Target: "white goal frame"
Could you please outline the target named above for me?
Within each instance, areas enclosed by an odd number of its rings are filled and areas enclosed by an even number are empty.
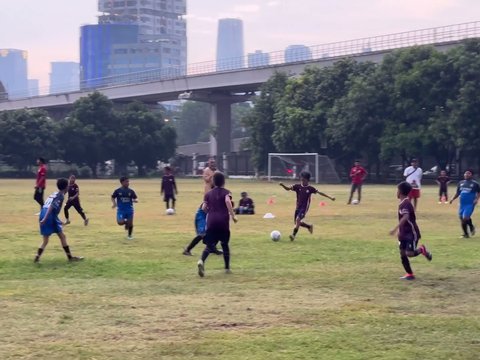
[[[268,178],[267,176],[268,181],[272,181],[272,158],[275,157],[281,158],[282,156],[286,157],[305,156],[312,157],[314,158],[315,170],[313,175],[314,177],[313,181],[318,184],[320,180],[319,173],[319,159],[320,157],[328,159],[330,165],[336,176],[338,182],[340,182],[338,175],[330,161],[329,157],[324,155],[320,155],[317,153],[268,153]],[[298,174],[294,173],[292,174],[292,178],[297,178],[300,172]]]

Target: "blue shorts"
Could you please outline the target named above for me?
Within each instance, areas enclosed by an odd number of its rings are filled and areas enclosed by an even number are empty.
[[[134,211],[132,210],[121,210],[117,208],[117,222],[123,221],[124,219],[131,220],[133,219]]]
[[[41,235],[45,236],[49,236],[53,234],[54,233],[60,233],[63,231],[62,227],[62,223],[60,219],[56,216],[54,215],[50,215],[46,222],[42,225],[40,223],[40,231]],[[39,221],[43,219],[45,212],[46,214],[47,209],[42,209],[42,210],[39,217]]]
[[[474,211],[475,205],[473,204],[470,204],[466,205],[460,205],[459,210],[459,216],[461,219],[466,218],[470,218]]]
[[[294,222],[296,222],[296,219],[299,218],[300,218],[300,220],[304,219],[306,215],[307,211],[308,210],[302,209],[296,209],[295,211],[294,218]]]

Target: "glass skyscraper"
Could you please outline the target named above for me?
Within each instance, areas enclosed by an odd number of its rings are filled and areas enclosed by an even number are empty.
[[[8,94],[9,99],[15,99],[29,96],[28,86],[27,63],[28,55],[27,51],[15,49],[0,49],[0,80],[4,86]]]
[[[228,18],[224,19],[220,19],[218,24],[216,65],[217,71],[222,71],[236,69],[244,67],[244,54],[243,31],[243,22],[239,19]]]
[[[75,62],[51,62],[50,85],[50,92],[51,94],[64,92],[69,91],[76,91],[80,89],[79,80],[80,82],[80,73],[79,64]]]

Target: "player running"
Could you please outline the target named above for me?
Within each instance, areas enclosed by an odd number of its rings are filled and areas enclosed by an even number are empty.
[[[456,198],[460,197],[459,214],[461,225],[463,231],[462,238],[468,238],[471,236],[475,235],[475,227],[472,222],[471,217],[473,213],[480,196],[480,184],[473,179],[473,171],[467,170],[464,174],[464,179],[458,183],[457,190],[455,196],[450,201],[450,205]],[[468,231],[468,227],[470,231],[470,235]]]
[[[86,216],[80,204],[79,193],[79,188],[76,182],[76,178],[73,174],[69,177],[68,194],[68,199],[64,208],[64,213],[66,220],[64,224],[65,226],[71,223],[69,219],[69,210],[72,205],[82,218],[84,221],[84,225],[87,226],[89,222],[89,220]]]
[[[128,177],[123,176],[119,180],[122,186],[114,191],[111,197],[112,201],[112,208],[117,208],[117,221],[118,225],[124,225],[126,230],[128,230],[127,240],[133,240],[132,231],[133,233],[133,224],[134,210],[133,203],[138,201],[135,191],[129,188],[129,181]]]
[[[426,257],[427,260],[432,261],[432,255],[426,248],[424,244],[417,248],[418,241],[421,237],[420,231],[416,222],[415,208],[410,201],[409,197],[412,187],[408,182],[404,181],[397,185],[397,197],[400,201],[398,208],[398,216],[399,222],[397,226],[390,231],[390,235],[398,234],[399,247],[402,264],[406,272],[406,274],[399,279],[406,280],[414,280],[415,276],[410,266],[409,257],[415,257],[421,254]]]
[[[57,180],[57,187],[59,191],[50,195],[41,210],[39,218],[40,232],[43,237],[43,241],[41,245],[38,249],[34,261],[36,263],[40,262],[40,258],[49,242],[49,237],[54,233],[56,233],[60,239],[64,251],[69,261],[76,261],[83,260],[84,257],[72,256],[68,245],[67,240],[62,228],[62,223],[58,216],[63,203],[65,193],[67,192],[68,184],[68,179],[62,178]]]
[[[309,182],[311,175],[308,171],[302,171],[300,175],[301,184],[295,184],[290,187],[285,186],[283,183],[279,183],[279,185],[288,191],[295,191],[297,195],[296,209],[294,216],[295,228],[293,229],[293,233],[289,236],[291,241],[294,241],[295,238],[300,226],[308,229],[310,233],[313,233],[313,223],[311,226],[303,221],[308,211],[310,205],[311,199],[311,194],[318,194],[322,196],[326,197],[335,202],[335,197],[330,196],[317,190],[316,188],[309,185]]]

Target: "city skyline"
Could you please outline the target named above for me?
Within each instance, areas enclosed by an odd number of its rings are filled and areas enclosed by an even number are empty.
[[[244,27],[245,56],[258,50],[265,52],[284,50],[288,45],[297,44],[314,45],[332,42],[466,22],[478,20],[476,14],[480,13],[480,3],[472,0],[406,0],[400,3],[393,0],[374,0],[362,3],[352,0],[340,0],[334,4],[313,0],[302,0],[301,4],[290,0],[232,0],[227,2],[216,0],[188,0],[187,7],[188,63],[192,63],[215,60],[217,25],[220,18],[230,17],[242,19]],[[17,0],[1,4],[0,21],[0,48],[13,48],[27,51],[29,55],[29,78],[39,79],[41,88],[47,87],[51,61],[79,61],[79,49],[80,25],[97,24],[98,8],[98,0],[45,0],[41,2],[30,0]]]

